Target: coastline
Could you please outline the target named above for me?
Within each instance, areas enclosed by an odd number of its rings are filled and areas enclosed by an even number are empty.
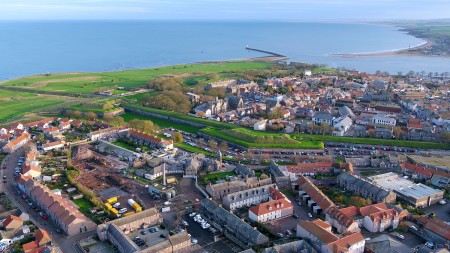
[[[375,52],[369,53],[343,53],[329,54],[329,56],[334,56],[346,58],[353,58],[372,57],[376,57],[397,56],[424,56],[433,57],[433,55],[425,55],[421,53],[416,51],[417,50],[427,48],[432,46],[433,42],[429,40],[425,40],[424,43],[421,44],[410,48],[398,49],[390,51]],[[443,56],[438,56],[441,57]]]

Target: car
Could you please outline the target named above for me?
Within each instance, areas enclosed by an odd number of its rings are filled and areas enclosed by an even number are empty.
[[[301,206],[302,206],[302,204],[299,200],[298,202],[298,205]]]
[[[3,183],[7,183],[7,180],[3,180]]]
[[[3,165],[3,169],[6,169],[8,167],[4,166]]]
[[[281,233],[277,233],[278,236],[282,238],[286,237]]]
[[[311,213],[308,213],[308,215],[311,219],[313,217]]]
[[[367,241],[372,240],[370,239],[372,238],[368,237],[364,239],[366,240],[364,241]]]
[[[189,214],[189,217],[193,217],[197,215],[195,212],[191,212],[193,213]]]
[[[6,176],[3,176],[3,179],[6,179]]]
[[[391,233],[395,231],[394,230],[393,228],[389,228],[388,230],[387,228],[387,232]]]
[[[426,241],[425,246],[431,249],[433,249],[435,245],[434,244],[433,242],[427,242]]]
[[[409,227],[412,229],[417,231],[418,230],[416,226],[412,225],[414,226]]]
[[[26,199],[26,195],[24,194],[23,193],[21,197],[23,198],[21,199]]]
[[[293,234],[292,233],[290,230],[286,230],[286,234],[289,236]]]
[[[185,221],[183,219],[181,223],[185,226],[189,226],[189,224]]]
[[[143,230],[140,232],[142,235],[146,235],[147,233],[147,231]]]
[[[166,235],[162,234],[160,234],[160,238],[166,238]]]
[[[155,232],[155,228],[150,228],[149,231],[150,233],[154,233]]]
[[[123,214],[123,213],[127,212],[127,208],[122,208],[119,210],[119,214]]]
[[[47,216],[46,215],[42,215],[42,219],[44,220],[48,220]]]
[[[403,240],[404,239],[406,238],[402,235],[400,234],[397,234],[397,237]]]
[[[119,206],[120,208],[121,203],[120,205],[120,202],[117,202],[112,205],[112,206],[117,209]]]
[[[191,244],[197,244],[198,242],[198,240],[194,238],[191,238]]]
[[[438,203],[441,205],[445,205],[446,203],[446,201],[444,200],[440,200]]]

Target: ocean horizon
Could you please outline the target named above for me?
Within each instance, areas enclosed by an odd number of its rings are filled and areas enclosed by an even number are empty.
[[[114,20],[94,21],[90,20],[70,21],[0,21],[0,31],[2,35],[0,42],[0,81],[31,75],[51,73],[111,71],[148,68],[171,65],[213,61],[236,60],[265,56],[264,54],[245,50],[246,46],[274,52],[289,57],[288,61],[322,64],[337,68],[353,69],[372,73],[378,70],[392,73],[413,71],[440,72],[449,71],[450,58],[422,56],[376,56],[351,58],[337,56],[333,54],[352,54],[390,52],[420,45],[427,42],[409,35],[397,27],[383,24],[282,21],[218,21],[212,22],[198,21]]]

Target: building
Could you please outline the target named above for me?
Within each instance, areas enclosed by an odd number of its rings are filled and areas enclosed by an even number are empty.
[[[343,234],[343,233],[354,232],[360,232],[359,224],[347,214],[347,213],[335,206],[332,206],[326,213],[326,221],[330,223],[332,226],[336,228],[337,232]]]
[[[377,253],[381,252],[386,253],[413,253],[414,251],[412,248],[401,243],[395,239],[388,235],[384,234],[370,240],[366,241],[365,246],[365,252],[368,253]]]
[[[351,232],[341,236],[336,235],[332,233],[332,226],[328,223],[318,219],[311,221],[302,221],[298,222],[297,227],[297,236],[302,238],[309,239],[311,244],[318,252],[325,253],[364,253],[365,240],[363,236],[359,232],[353,233]]]
[[[244,181],[242,180],[238,180],[226,182],[215,184],[211,184],[206,186],[206,191],[213,199],[218,200],[223,200],[221,199],[229,194],[240,191],[259,186],[263,186],[265,185],[272,184],[271,179],[266,179],[260,180],[255,177],[248,178]]]
[[[236,174],[242,176],[247,177],[251,177],[255,176],[255,174],[254,170],[246,167],[241,164],[237,164],[235,170]]]
[[[60,140],[58,140],[58,141],[46,143],[42,145],[42,147],[45,152],[47,151],[59,149],[64,147],[64,142]]]
[[[31,252],[29,253],[40,252],[44,252],[40,250],[44,250],[47,246],[50,246],[52,241],[50,236],[49,235],[46,230],[41,229],[37,229],[37,230],[34,235],[35,239],[35,240],[28,243],[22,245],[23,251],[26,253]]]
[[[279,244],[272,247],[266,248],[260,252],[265,253],[317,253],[317,251],[309,244],[304,240],[299,240],[295,241],[281,244]]]
[[[255,228],[252,227],[248,224],[235,215],[227,211],[223,208],[218,206],[215,202],[207,198],[206,198],[201,201],[201,210],[205,217],[210,223],[213,226],[220,231],[224,233],[225,236],[229,238],[234,242],[246,248],[249,246],[264,244],[270,241],[269,239]]]
[[[31,177],[21,175],[18,181],[18,187],[23,192],[34,202],[35,202],[37,207],[51,219],[56,225],[60,227],[63,232],[70,236],[83,233],[84,232],[95,230],[97,225],[81,213],[73,203],[67,199],[52,192],[48,187],[41,185],[33,180]]]
[[[350,128],[352,126],[353,122],[351,118],[347,116],[346,116],[336,123],[334,125],[333,135],[338,136],[344,136]]]
[[[389,126],[395,126],[396,124],[396,120],[397,119],[393,118],[383,115],[375,115],[372,119],[372,123],[375,124]]]
[[[276,188],[276,184],[270,184],[268,185],[261,186],[254,188],[252,188],[228,194],[223,199],[223,206],[230,210],[234,210],[240,208],[244,206],[248,207],[265,202],[269,200],[269,188]]]
[[[26,132],[23,133],[23,134],[16,138],[8,142],[3,148],[3,152],[7,153],[11,153],[19,149],[27,143],[30,139],[30,135]]]
[[[367,198],[377,203],[385,202],[386,203],[395,203],[397,195],[393,192],[388,190],[383,189],[383,188],[372,183],[364,180],[355,175],[351,175],[345,172],[338,175],[337,179],[337,183],[342,187],[347,190],[351,191],[365,198]]]
[[[173,141],[169,140],[165,140],[161,138],[150,135],[143,132],[138,131],[131,129],[126,132],[126,136],[129,138],[133,139],[139,143],[145,146],[149,146],[153,148],[162,148],[166,150],[171,149],[173,149]]]
[[[103,139],[117,136],[120,133],[128,131],[130,129],[123,127],[108,127],[110,128],[106,128],[95,131],[89,133],[88,136],[91,140],[96,141],[100,139]]]
[[[430,241],[434,242],[435,243],[445,245],[449,245],[450,243],[450,225],[448,224],[444,221],[440,219],[436,218],[422,217],[422,218],[418,220],[418,224],[422,226],[423,226],[423,237]]]
[[[280,166],[273,161],[271,161],[269,167],[269,169],[271,174],[274,178],[277,185],[281,190],[288,189],[291,187],[291,181],[288,170],[285,166]]]
[[[415,207],[426,207],[434,204],[442,200],[444,195],[444,191],[435,189],[430,187],[423,184],[415,184],[408,180],[401,177],[397,174],[391,172],[383,174],[369,177],[371,183],[383,188],[394,192],[397,196],[400,199]]]
[[[323,211],[326,211],[335,206],[335,204],[319,189],[307,178],[301,175],[299,179],[295,182],[298,184],[299,198],[309,206],[312,209],[314,213],[319,214]]]
[[[1,224],[2,225],[2,229],[7,231],[10,230],[14,230],[19,228],[23,226],[23,222],[22,218],[19,217],[14,215],[9,215],[6,219],[5,218]]]
[[[287,165],[286,167],[288,172],[296,176],[303,175],[309,176],[313,176],[317,174],[326,173],[332,173],[334,172],[334,168],[332,163],[330,162],[315,162],[313,163],[297,163],[297,165]]]
[[[269,197],[269,201],[250,208],[249,211],[249,219],[254,221],[263,223],[269,221],[273,220],[280,219],[293,215],[293,206],[290,200],[282,193],[275,188],[270,187],[269,190],[270,192]]]
[[[265,131],[266,129],[267,120],[266,119],[262,119],[264,120],[261,120],[255,123],[254,126],[254,130],[261,131]]]
[[[330,126],[334,126],[334,125],[336,118],[337,117],[335,117],[329,113],[325,112],[316,112],[312,118],[313,123],[316,124],[326,123]]]
[[[28,176],[34,178],[34,179],[40,177],[41,175],[41,168],[40,166],[33,163],[28,164],[27,162],[23,164],[22,169],[22,173],[24,176]]]

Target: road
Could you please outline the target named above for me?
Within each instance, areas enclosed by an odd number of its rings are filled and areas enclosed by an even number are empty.
[[[15,187],[15,179],[13,174],[20,156],[24,156],[22,152],[17,152],[7,156],[1,165],[1,167],[6,166],[6,169],[2,169],[2,177],[6,176],[7,180],[6,184],[2,182],[0,185],[0,191],[4,191],[5,193],[16,206],[30,215],[30,220],[39,227],[47,231],[53,240],[53,244],[56,252],[76,252],[77,250],[74,246],[77,241],[87,238],[96,234],[95,231],[84,233],[79,235],[73,236],[68,237],[61,233],[56,232],[57,227],[49,220],[46,221],[41,218],[35,210],[31,209],[29,205],[20,197],[16,188]]]

